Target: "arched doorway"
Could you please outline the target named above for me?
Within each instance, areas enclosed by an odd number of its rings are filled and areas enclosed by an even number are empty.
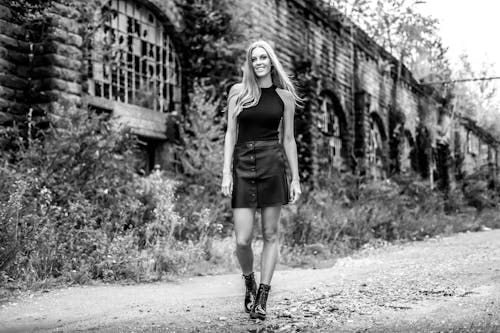
[[[412,168],[412,152],[414,148],[414,141],[411,133],[409,130],[405,129],[403,133],[404,134],[402,140],[400,148],[400,156],[399,154],[400,162],[400,173],[405,174],[411,172]]]
[[[371,113],[369,120],[368,138],[367,147],[367,159],[369,172],[372,178],[377,179],[382,179],[386,178],[386,174],[384,162],[385,158],[384,148],[385,146],[386,136],[383,123],[380,117],[375,113]]]
[[[324,92],[321,96],[321,105],[320,109],[321,115],[320,122],[318,126],[325,137],[328,154],[328,162],[329,166],[338,170],[344,170],[347,165],[346,161],[347,151],[347,126],[344,112],[340,102],[334,93],[330,92]]]

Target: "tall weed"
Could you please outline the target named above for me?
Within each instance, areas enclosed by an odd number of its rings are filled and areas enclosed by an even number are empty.
[[[128,130],[119,131],[101,117],[84,110],[62,107],[53,110],[52,126],[37,138],[26,137],[14,128],[2,131],[0,164],[0,279],[4,282],[21,282],[28,286],[47,279],[58,278],[83,284],[92,279],[115,280],[121,279],[148,280],[161,279],[166,275],[185,271],[189,263],[198,261],[206,256],[209,239],[206,235],[213,219],[212,210],[204,208],[190,212],[182,212],[200,230],[196,242],[180,239],[186,225],[186,218],[178,213],[176,193],[179,183],[159,170],[146,177],[139,177],[134,170],[137,164],[136,139]]]
[[[418,240],[438,234],[477,229],[479,224],[494,225],[466,209],[466,202],[456,202],[461,198],[457,191],[448,195],[439,191],[432,191],[426,182],[416,180],[412,177],[396,177],[382,181],[368,182],[353,179],[352,174],[331,179],[321,179],[322,187],[307,192],[302,202],[294,207],[288,207],[284,210],[282,219],[283,241],[286,247],[302,247],[314,244],[322,244],[334,251],[341,249],[356,249],[376,239],[387,241],[400,240]],[[450,201],[454,201],[453,205],[462,209],[450,211]]]

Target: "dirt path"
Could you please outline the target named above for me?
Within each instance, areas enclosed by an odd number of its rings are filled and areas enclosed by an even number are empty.
[[[75,287],[38,294],[25,295],[16,301],[4,304],[0,310],[0,332],[46,331],[55,332],[78,331],[133,332],[363,332],[500,332],[500,230],[484,232],[463,234],[362,252],[355,256],[341,259],[332,268],[313,270],[292,270],[276,272],[268,306],[270,312],[269,319],[264,322],[252,321],[242,310],[243,281],[239,275],[197,277],[178,282],[128,286]]]

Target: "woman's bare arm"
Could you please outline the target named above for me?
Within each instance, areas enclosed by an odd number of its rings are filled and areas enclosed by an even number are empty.
[[[284,103],[283,128],[283,145],[291,171],[292,176],[291,189],[291,203],[295,203],[299,198],[301,193],[299,172],[298,169],[298,162],[297,149],[294,134],[294,124],[295,102],[292,94],[285,90],[280,89],[278,92]]]
[[[242,86],[239,84],[235,84],[230,90],[228,100],[228,111],[227,128],[225,136],[224,145],[224,157],[223,172],[222,191],[224,195],[231,195],[232,191],[232,161],[234,149],[236,138],[236,120],[234,116],[236,112],[236,96]]]
[[[290,167],[292,176],[292,180],[299,180],[298,164],[298,160],[296,144],[294,134],[294,124],[295,102],[293,97],[288,91],[284,90],[280,90],[280,96],[282,97],[284,104],[283,129],[283,144],[287,157],[288,162]]]

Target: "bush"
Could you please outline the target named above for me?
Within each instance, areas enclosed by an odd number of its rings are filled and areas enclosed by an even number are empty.
[[[491,165],[484,165],[475,172],[463,178],[462,187],[464,198],[468,205],[476,208],[479,213],[486,209],[496,207],[500,204],[500,184],[499,180],[494,173]]]
[[[134,164],[136,160],[134,151],[135,139],[130,133],[113,131],[103,119],[84,110],[58,107],[53,114],[53,126],[38,138],[23,138],[15,128],[3,131],[4,142],[15,142],[15,150],[2,148],[4,152],[0,176],[3,180],[1,187],[0,210],[3,248],[0,269],[5,270],[12,279],[37,280],[60,275],[66,271],[78,270],[99,258],[99,254],[107,252],[105,244],[116,236],[123,234],[133,226],[140,223],[145,209],[134,193],[133,182],[135,175]]]
[[[303,248],[316,244],[325,244],[334,252],[357,249],[377,239],[385,241],[404,240],[420,240],[433,235],[477,229],[482,224],[491,226],[495,223],[487,223],[469,210],[463,208],[466,204],[460,195],[460,190],[447,195],[439,191],[432,191],[427,183],[418,181],[412,176],[400,176],[382,181],[366,183],[352,175],[343,175],[332,179],[320,178],[321,188],[304,193],[303,200],[295,207],[287,207],[283,214],[283,241],[285,246]],[[450,211],[450,207],[457,208]]]
[[[178,229],[177,236],[182,240],[199,241],[202,236],[207,234],[213,236],[220,234],[223,230],[226,235],[230,234],[232,227],[229,200],[222,197],[220,188],[223,165],[224,127],[226,122],[225,115],[220,115],[218,111],[220,100],[211,94],[212,86],[195,83],[194,91],[191,95],[186,118],[183,122],[184,126],[182,130],[183,144],[176,147],[178,151],[182,172],[175,175],[179,181],[177,192],[178,198],[176,208],[179,212],[193,212],[193,214],[186,214],[184,226]],[[205,211],[205,207],[209,207],[210,211]]]
[[[199,261],[207,251],[208,237],[212,211],[201,207],[188,216],[198,231],[196,242],[179,241],[180,235],[185,234],[186,220],[175,209],[178,183],[163,172],[157,171],[146,177],[138,177],[135,168],[138,164],[136,149],[137,139],[128,131],[118,131],[102,117],[84,110],[59,106],[53,113],[52,126],[37,138],[23,137],[17,128],[3,129],[1,133],[0,184],[0,279],[32,285],[36,282],[52,278],[60,278],[83,284],[90,279],[117,280],[121,279],[150,280],[160,279],[167,274],[183,272],[189,267],[188,263]]]
[[[184,174],[171,174],[158,170],[145,177],[139,177],[135,171],[137,164],[136,139],[129,131],[118,131],[101,117],[84,110],[60,107],[54,111],[52,126],[35,139],[16,128],[1,129],[0,138],[0,282],[20,282],[29,287],[54,278],[77,283],[85,283],[94,279],[109,281],[128,279],[136,281],[155,281],[177,274],[234,271],[237,266],[234,255],[234,240],[228,236],[232,234],[231,216],[228,199],[221,200],[219,172],[222,168],[222,120],[216,125],[209,125],[217,103],[203,97],[203,89],[196,88],[188,124],[195,130],[187,135],[183,154]],[[316,180],[317,188],[306,188],[298,205],[285,207],[282,214],[282,230],[284,260],[306,261],[319,256],[327,259],[332,253],[341,255],[369,244],[398,240],[418,240],[437,234],[479,229],[483,226],[500,227],[500,219],[488,208],[498,206],[498,185],[489,180],[477,181],[478,174],[465,179],[464,185],[446,194],[430,190],[428,184],[417,180],[414,176],[400,176],[377,182],[367,182],[362,178],[351,174],[320,175]],[[489,205],[481,204],[477,210],[464,208],[467,204],[475,204],[484,195]]]

